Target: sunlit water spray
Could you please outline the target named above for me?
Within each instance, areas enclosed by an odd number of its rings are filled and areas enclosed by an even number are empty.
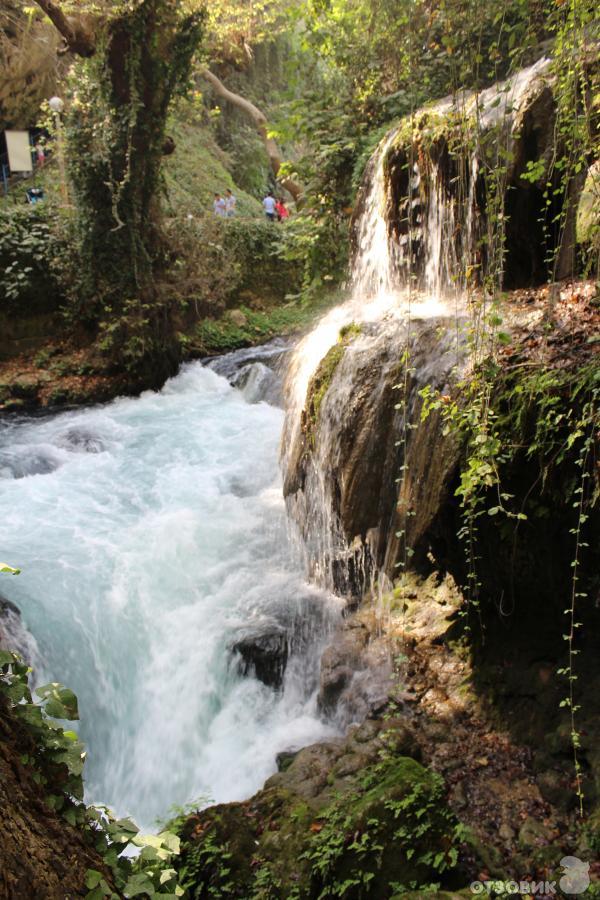
[[[392,129],[379,144],[366,169],[357,203],[360,214],[356,223],[355,248],[347,300],[327,314],[299,344],[293,355],[286,380],[289,411],[285,432],[284,457],[297,438],[309,381],[326,353],[336,342],[343,327],[352,324],[378,323],[382,327],[408,327],[412,320],[463,315],[468,311],[465,286],[467,270],[479,267],[478,246],[480,239],[476,193],[480,164],[477,140],[467,166],[468,176],[463,199],[451,192],[439,165],[432,160],[427,169],[421,170],[417,160],[409,161],[408,196],[401,200],[402,210],[394,210],[387,170],[388,158],[398,134],[398,129]],[[528,93],[548,70],[548,59],[541,59],[531,66],[479,93],[465,91],[438,101],[421,112],[432,117],[447,115],[452,110],[471,122],[476,121],[481,132],[492,127],[499,128],[498,141],[508,147]],[[394,215],[405,215],[410,221],[408,230],[400,236],[389,225]],[[420,262],[415,261],[415,248],[420,248]]]
[[[283,412],[263,402],[250,403],[223,378],[199,364],[190,364],[159,392],[48,418],[2,422],[0,433],[0,542],[3,558],[22,568],[21,576],[3,581],[1,592],[19,606],[40,647],[45,678],[66,682],[80,696],[81,732],[89,751],[86,774],[88,799],[105,802],[149,825],[171,807],[201,796],[221,802],[251,795],[274,770],[277,751],[300,747],[332,732],[317,716],[315,697],[320,654],[340,611],[340,601],[308,584],[288,542],[277,459]],[[273,628],[287,630],[291,652],[281,691],[240,674],[230,647],[240,638]]]

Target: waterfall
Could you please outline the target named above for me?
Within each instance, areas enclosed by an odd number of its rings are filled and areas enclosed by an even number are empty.
[[[362,211],[357,224],[356,251],[351,274],[352,292],[356,307],[369,297],[388,298],[396,296],[398,283],[394,251],[388,228],[388,209],[390,200],[386,175],[386,162],[388,152],[396,136],[396,131],[392,130],[382,141],[368,164],[364,179],[364,188],[361,200]]]
[[[296,521],[312,575],[322,585],[358,597],[370,580],[383,578],[382,564],[393,565],[391,530],[396,519],[395,500],[410,441],[408,434],[420,405],[419,392],[425,385],[445,390],[464,364],[468,288],[483,283],[490,246],[482,240],[486,226],[482,172],[490,163],[490,144],[503,165],[523,126],[523,112],[532,93],[541,94],[549,63],[544,59],[478,94],[464,91],[418,111],[413,120],[392,128],[380,143],[367,166],[357,200],[349,299],[324,316],[293,352],[286,383],[287,412],[282,451],[286,499],[291,518]],[[470,139],[463,138],[454,151],[442,134],[412,146],[405,133],[418,122],[434,124],[449,120],[461,122]],[[319,383],[322,397],[311,422],[310,393]],[[374,456],[371,469],[356,459],[360,453]],[[371,479],[372,494],[361,493],[360,479]],[[376,439],[363,432],[363,422],[367,421]],[[356,507],[372,507],[369,515],[360,515]]]
[[[148,826],[171,805],[202,797],[220,802],[248,797],[275,769],[275,755],[334,733],[316,710],[320,655],[340,617],[343,603],[330,590],[355,598],[396,564],[401,473],[407,466],[416,487],[442,485],[446,463],[432,453],[437,432],[423,429],[414,445],[409,430],[418,415],[422,386],[446,390],[464,364],[463,295],[470,269],[484,266],[479,244],[486,218],[478,189],[486,158],[478,141],[460,159],[438,144],[419,156],[406,150],[395,127],[382,141],[368,165],[358,203],[351,285],[347,301],[328,313],[291,353],[278,344],[273,355],[289,355],[285,385],[285,425],[280,387],[267,350],[245,352],[207,367],[190,363],[160,391],[89,409],[36,418],[6,418],[0,422],[0,514],[4,558],[24,573],[3,582],[10,640],[16,640],[15,603],[35,644],[17,623],[23,650],[35,655],[39,679],[65,681],[80,696],[81,734],[88,745],[88,799],[105,802]],[[548,64],[544,60],[488,91],[445,99],[422,113],[433,118],[459,108],[482,132],[500,125],[504,150],[516,139],[523,103]],[[281,434],[286,503],[301,539],[290,541],[278,465]],[[426,509],[409,509],[415,538],[426,528]],[[319,404],[308,410],[307,393],[321,373]],[[307,566],[316,584],[306,581]]]
[[[263,370],[269,351],[220,363],[232,379],[241,368],[256,365],[258,373],[237,390],[223,376],[199,363],[189,364],[160,391],[83,410],[35,418],[6,418],[0,422],[0,514],[3,557],[22,569],[21,576],[3,579],[0,589],[22,612],[23,620],[39,646],[38,679],[66,682],[79,696],[81,734],[89,750],[85,774],[88,800],[104,802],[148,828],[171,807],[201,797],[219,802],[249,797],[274,770],[277,752],[297,748],[332,733],[332,727],[321,720],[316,707],[320,654],[340,614],[340,601],[309,584],[288,536],[277,457],[284,412],[256,395],[261,382],[267,394],[271,388]]]

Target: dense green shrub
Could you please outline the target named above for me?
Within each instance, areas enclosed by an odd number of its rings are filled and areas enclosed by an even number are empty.
[[[209,215],[201,218],[179,221],[169,235],[178,257],[182,286],[178,291],[186,301],[202,301],[207,314],[217,313],[227,307],[248,304],[278,303],[300,288],[302,272],[301,260],[283,256],[282,252],[287,227],[259,219],[241,217],[229,219],[218,218]]]
[[[65,262],[66,247],[60,231],[57,215],[49,208],[43,205],[29,206],[3,206],[0,210],[0,309],[24,315],[55,310],[61,301],[61,270]]]
[[[324,208],[312,209],[291,219],[282,230],[281,240],[276,250],[280,258],[297,266],[302,275],[302,291],[306,296],[322,291],[324,286],[339,283],[346,274],[349,249],[347,216],[343,213]]]

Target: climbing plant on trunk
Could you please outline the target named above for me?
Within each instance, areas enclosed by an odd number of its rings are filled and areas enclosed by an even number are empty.
[[[135,367],[169,339],[168,314],[156,289],[156,278],[165,264],[167,252],[161,229],[158,197],[162,156],[175,148],[164,132],[170,100],[187,85],[192,59],[202,37],[204,12],[182,16],[174,0],[129,0],[118,5],[110,15],[97,18],[91,30],[64,14],[54,3],[38,1],[63,36],[67,49],[85,58],[72,69],[71,98],[66,119],[67,146],[82,264],[82,286],[80,314],[90,325],[100,323],[101,347],[122,364]]]

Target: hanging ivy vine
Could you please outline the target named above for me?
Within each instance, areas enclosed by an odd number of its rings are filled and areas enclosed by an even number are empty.
[[[99,31],[95,55],[77,65],[71,75],[71,101],[66,130],[81,255],[81,304],[74,312],[78,318],[100,332],[99,348],[130,368],[169,339],[168,312],[162,307],[156,281],[168,259],[168,249],[161,230],[158,198],[161,182],[161,161],[165,151],[171,149],[165,135],[167,111],[173,97],[187,88],[192,59],[203,34],[204,16],[201,12],[182,18],[171,3],[160,0],[146,0],[128,5]]]

